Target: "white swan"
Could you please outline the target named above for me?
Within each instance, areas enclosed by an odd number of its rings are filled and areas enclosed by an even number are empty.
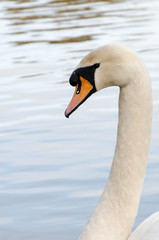
[[[106,87],[113,86],[120,86],[119,107],[119,120],[118,125],[117,140],[114,157],[110,173],[107,184],[99,201],[80,237],[80,240],[159,240],[159,211],[145,220],[132,234],[131,230],[137,213],[147,162],[151,131],[152,105],[152,96],[150,79],[145,67],[137,54],[127,47],[119,44],[111,44],[100,47],[84,57],[73,73],[70,78],[70,84],[76,87],[74,95],[65,112],[66,118],[94,92]]]

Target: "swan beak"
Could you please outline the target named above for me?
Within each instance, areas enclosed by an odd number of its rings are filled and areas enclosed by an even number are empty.
[[[74,94],[65,112],[65,116],[68,118],[72,112],[73,113],[85,100],[95,92],[95,89],[93,85],[87,80],[80,76],[80,81],[76,86]]]

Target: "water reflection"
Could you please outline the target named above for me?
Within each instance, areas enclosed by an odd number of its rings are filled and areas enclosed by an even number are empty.
[[[1,141],[0,150],[0,239],[14,239],[19,240],[25,237],[29,240],[44,239],[72,240],[77,238],[96,202],[105,184],[108,174],[114,149],[117,118],[117,100],[118,90],[113,88],[104,91],[94,96],[83,106],[74,115],[69,121],[65,119],[63,113],[73,91],[68,84],[68,79],[73,69],[87,52],[104,43],[121,41],[131,46],[138,51],[149,69],[152,80],[154,103],[154,113],[152,141],[148,171],[140,209],[136,224],[152,212],[157,210],[157,204],[152,206],[152,201],[158,202],[158,173],[159,169],[158,158],[158,95],[159,87],[158,83],[159,41],[158,27],[159,19],[158,14],[159,2],[155,1],[86,1],[46,1],[42,0],[30,1],[0,1],[1,51],[0,107],[1,111],[0,130]]]
[[[107,36],[107,32],[111,30],[122,29],[123,33],[134,29],[140,24],[145,26],[145,22],[150,21],[153,16],[150,8],[146,4],[139,6],[127,2],[125,9],[125,1],[93,1],[89,2],[85,1],[53,1],[49,2],[37,1],[27,3],[24,1],[13,1],[14,3],[12,7],[7,6],[5,9],[8,13],[5,19],[8,20],[8,24],[12,26],[10,34],[15,35],[10,42],[19,45],[34,43],[52,43],[50,44],[67,43],[89,41],[95,39],[102,34]],[[133,41],[136,39],[134,36]],[[113,2],[113,5],[109,4]]]
[[[66,43],[79,42],[87,41],[91,40],[91,37],[86,35],[86,36],[77,37],[73,38],[69,38],[57,41],[53,41],[41,40],[37,41],[39,40],[35,41],[21,41],[11,42],[14,43],[17,45],[22,45],[34,43],[42,43],[57,44],[62,44]]]

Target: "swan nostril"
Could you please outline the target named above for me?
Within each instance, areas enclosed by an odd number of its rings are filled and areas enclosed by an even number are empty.
[[[79,94],[81,90],[81,84],[82,86],[81,81],[80,82],[79,80],[77,89],[76,94]]]

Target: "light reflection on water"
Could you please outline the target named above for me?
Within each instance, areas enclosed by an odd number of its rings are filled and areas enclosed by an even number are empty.
[[[149,69],[152,81],[154,106],[152,140],[148,169],[138,216],[136,220],[135,226],[151,213],[158,210],[159,193],[158,184],[159,179],[158,175],[159,169],[158,157],[159,127],[158,120],[159,88],[158,79],[159,45],[158,16],[159,4],[157,0],[149,1],[57,1],[45,1],[41,0],[29,1],[0,1],[1,52],[0,57],[1,86],[0,91],[0,107],[1,113],[0,130],[0,239],[24,239],[32,240],[51,239],[66,240],[76,239],[94,207],[106,181],[108,175],[115,144],[117,117],[117,102],[118,89],[114,88],[105,90],[93,96],[68,120],[64,118],[64,110],[72,95],[72,90],[68,83],[69,75],[82,57],[91,50],[98,46],[111,42],[122,42],[129,45],[139,52]]]

